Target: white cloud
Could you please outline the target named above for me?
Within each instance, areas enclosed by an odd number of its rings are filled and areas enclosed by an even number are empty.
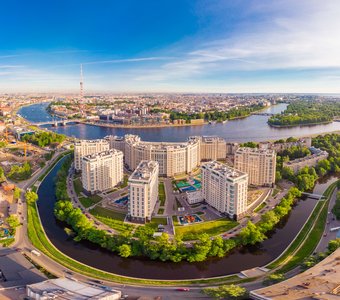
[[[242,31],[237,31],[230,37],[212,41],[198,46],[179,60],[161,65],[158,69],[147,71],[140,75],[136,76],[136,80],[166,80],[206,76],[210,74],[221,74],[236,71],[283,70],[289,70],[319,68],[340,68],[340,17],[340,1],[309,1],[303,0],[296,5],[296,1],[286,1],[270,2],[272,16],[261,24],[256,24],[255,29],[242,27]],[[279,13],[285,3],[285,13]],[[275,4],[277,9],[275,12]],[[258,9],[257,5],[254,9]]]

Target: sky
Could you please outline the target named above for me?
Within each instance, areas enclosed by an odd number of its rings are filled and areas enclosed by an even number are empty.
[[[340,1],[332,0],[179,0],[92,0],[24,1],[1,1],[0,8],[0,93],[30,92],[77,93],[79,89],[80,64],[83,65],[85,94],[101,93],[143,92],[256,93],[340,93]]]

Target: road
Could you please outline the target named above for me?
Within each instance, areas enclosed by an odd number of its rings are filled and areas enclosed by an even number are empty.
[[[35,262],[57,277],[63,277],[71,273],[73,277],[80,281],[87,282],[93,284],[91,281],[93,278],[79,274],[75,274],[70,270],[61,265],[42,253],[39,257],[32,254],[30,250],[35,249],[32,245],[27,234],[27,220],[25,217],[22,221],[22,225],[17,229],[15,243],[10,247],[13,249],[20,249],[20,253],[28,256]],[[119,284],[115,284],[111,282],[104,282],[105,285],[109,286],[122,291],[123,294],[129,295],[129,299],[136,299],[141,296],[162,296],[162,300],[183,299],[185,296],[185,299],[211,299],[201,294],[201,287],[190,288],[190,291],[186,292],[176,291],[177,287],[159,287],[137,286],[132,286]],[[39,178],[56,159],[58,157],[54,156],[50,163],[43,168],[36,175],[25,182],[22,182],[20,186],[25,191],[35,180]],[[21,214],[26,217],[27,213],[27,206],[24,200],[24,194],[19,201],[21,204],[19,205]],[[13,287],[12,294],[16,294],[15,291],[19,291]],[[11,294],[10,290],[6,290],[7,295]],[[5,249],[1,249],[0,252],[0,254]]]

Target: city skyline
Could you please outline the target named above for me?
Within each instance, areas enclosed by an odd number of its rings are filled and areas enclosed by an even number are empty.
[[[59,1],[55,3],[13,1],[2,5],[4,14],[1,20],[0,73],[0,92],[79,92],[79,67],[83,63],[84,75],[84,95],[99,92],[166,92],[269,93],[273,92],[326,93],[340,93],[340,60],[337,54],[340,49],[340,42],[337,38],[340,26],[337,16],[340,11],[340,4],[333,1],[316,1],[278,1],[274,3],[254,1],[234,1],[230,4],[223,1],[177,1],[147,2],[127,1],[119,3],[104,1],[93,3]]]

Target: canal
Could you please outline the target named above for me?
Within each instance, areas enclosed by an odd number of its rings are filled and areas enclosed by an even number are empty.
[[[221,259],[212,259],[199,263],[190,263],[184,262],[176,263],[155,261],[131,258],[122,258],[109,251],[104,250],[97,246],[88,242],[75,242],[64,230],[65,225],[54,218],[53,208],[56,201],[54,179],[64,159],[62,158],[45,178],[38,191],[38,207],[43,226],[48,237],[55,246],[61,251],[74,259],[83,263],[99,269],[121,275],[141,278],[173,280],[174,279],[186,279],[214,277],[237,273],[243,270],[267,264],[281,254],[294,238],[307,219],[316,204],[316,200],[310,199],[300,200],[288,216],[278,224],[277,228],[271,234],[269,238],[259,245],[251,247],[244,247],[240,249],[236,249],[227,256]],[[321,182],[317,183],[314,189],[314,193],[322,193],[330,183],[335,181],[337,177],[330,177]]]

